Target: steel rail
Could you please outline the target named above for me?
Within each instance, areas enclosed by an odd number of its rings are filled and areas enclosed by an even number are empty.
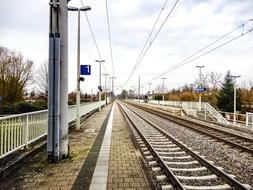
[[[131,119],[129,115],[126,113],[121,104],[119,104],[120,109],[125,118],[129,119],[128,120],[140,136],[141,137],[143,141],[146,145],[151,151],[155,156],[165,170],[166,176],[170,179],[173,186],[179,190],[186,190],[182,183],[178,180],[178,179],[165,162],[159,155],[155,149],[153,147],[148,141],[138,128]]]
[[[220,177],[224,180],[230,185],[235,188],[239,190],[251,190],[245,186],[241,183],[232,177],[230,176],[219,168],[217,167],[209,161],[199,155],[193,151],[189,148],[184,145],[177,140],[162,129],[156,125],[152,122],[142,116],[135,111],[130,108],[126,105],[125,106],[129,109],[135,114],[143,120],[152,126],[164,135],[170,140],[173,142],[189,154],[194,158],[204,165],[209,169],[215,174]]]
[[[228,136],[236,138],[239,140],[243,140],[248,142],[252,144],[253,146],[253,140],[250,139],[242,136],[231,133],[215,128],[198,123],[182,118],[165,113],[158,110],[153,110],[149,108],[142,106],[134,104],[128,103],[129,104],[143,110],[153,114],[162,118],[178,124],[183,126],[194,130],[203,134],[211,137],[218,140],[226,143],[230,145],[238,148],[242,150],[251,154],[253,154],[253,149],[251,149],[249,148],[232,141],[224,139],[224,138],[216,136],[215,135],[210,133],[210,131],[205,131],[204,127],[217,132],[222,133],[225,135],[230,135]],[[194,126],[190,125],[192,124],[196,125]],[[185,122],[187,123],[182,123]]]

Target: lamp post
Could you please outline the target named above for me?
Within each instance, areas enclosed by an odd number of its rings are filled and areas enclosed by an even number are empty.
[[[108,84],[107,83],[108,94],[107,94],[109,98],[109,102],[111,102],[111,77],[109,77]]]
[[[76,96],[76,130],[79,130],[80,128],[80,11],[87,11],[92,9],[88,6],[86,6],[84,7],[79,8],[75,7],[68,7],[68,10],[71,11],[78,11],[78,25],[77,42],[77,79]]]
[[[144,87],[144,86],[141,86],[142,91],[141,92],[141,99],[145,100],[144,99],[143,91]]]
[[[112,87],[111,92],[112,92],[111,97],[111,101],[114,97],[114,79],[117,79],[115,78],[117,77],[114,76],[110,77],[112,83],[110,84],[112,85],[111,89]]]
[[[202,80],[201,75],[202,77],[201,70],[201,69],[205,67],[206,66],[197,66],[195,67],[199,68],[199,86],[201,89],[202,85]],[[201,92],[199,92],[199,110],[201,110],[201,96],[202,96]]]
[[[164,77],[160,79],[164,80],[163,81],[163,91],[162,89],[163,97],[163,105],[164,103],[164,97],[165,99],[164,94],[164,81],[167,79]]]
[[[149,87],[149,94],[151,94],[151,87],[152,83],[148,83]]]
[[[140,104],[140,78],[139,76],[138,85],[138,101]]]
[[[101,111],[101,90],[102,92],[101,83],[101,63],[106,61],[104,60],[95,60],[95,62],[99,62],[99,84],[98,88],[99,92],[99,111]]]
[[[234,119],[233,117],[234,121],[233,123],[235,127],[236,123],[236,78],[242,77],[239,75],[236,76],[232,76],[230,77],[234,78]]]
[[[105,77],[105,100],[107,106],[107,76],[110,75],[106,73],[102,75],[106,76]]]

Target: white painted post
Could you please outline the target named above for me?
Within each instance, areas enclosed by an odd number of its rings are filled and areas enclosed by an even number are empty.
[[[205,119],[206,121],[207,113],[207,104],[205,102],[204,106],[205,104],[204,108],[205,112]]]
[[[26,144],[26,148],[28,148],[29,136],[29,120],[28,115],[26,115],[25,122],[24,131],[25,129],[24,134],[24,143]]]
[[[249,123],[248,122],[248,117],[249,115],[246,111],[246,126],[247,128]]]

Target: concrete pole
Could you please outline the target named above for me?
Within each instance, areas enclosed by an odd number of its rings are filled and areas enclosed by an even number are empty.
[[[61,82],[60,89],[60,158],[64,158],[68,156],[69,152],[68,147],[69,147],[68,138],[68,113],[67,115],[68,109],[68,17],[67,0],[59,0],[60,4],[59,19],[59,24],[60,36],[61,40],[60,51],[61,56],[60,60],[61,64],[60,75],[60,84]]]
[[[199,68],[199,87],[202,88],[202,80],[201,75],[202,77],[201,69],[205,66],[197,66],[195,67]],[[201,100],[202,96],[201,92],[199,92],[199,110],[201,110]]]
[[[78,9],[78,23],[77,40],[77,81],[76,98],[76,130],[80,130],[80,9]]]
[[[234,78],[234,114],[233,121],[233,125],[236,126],[236,78],[242,77],[240,76],[232,76],[230,77]]]

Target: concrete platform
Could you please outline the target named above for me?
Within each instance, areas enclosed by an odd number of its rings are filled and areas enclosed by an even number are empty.
[[[137,190],[145,189],[145,190],[149,189],[148,185],[145,179],[145,175],[142,173],[141,166],[138,159],[137,155],[136,155],[134,146],[130,136],[129,130],[125,121],[117,105],[115,107],[113,124],[112,131],[112,137],[110,157],[109,173],[107,187],[108,190],[117,189]]]
[[[25,190],[44,189],[73,189],[77,190],[90,189],[95,189],[99,190],[108,189],[149,189],[137,157],[135,151],[130,135],[123,117],[120,112],[116,103],[114,106],[110,105],[102,109],[102,112],[97,112],[81,124],[81,131],[72,131],[69,136],[70,150],[70,158],[62,161],[56,164],[49,164],[46,160],[47,156],[45,150],[39,153],[31,159],[27,161],[23,167],[13,176],[0,183],[0,189],[27,189]]]

